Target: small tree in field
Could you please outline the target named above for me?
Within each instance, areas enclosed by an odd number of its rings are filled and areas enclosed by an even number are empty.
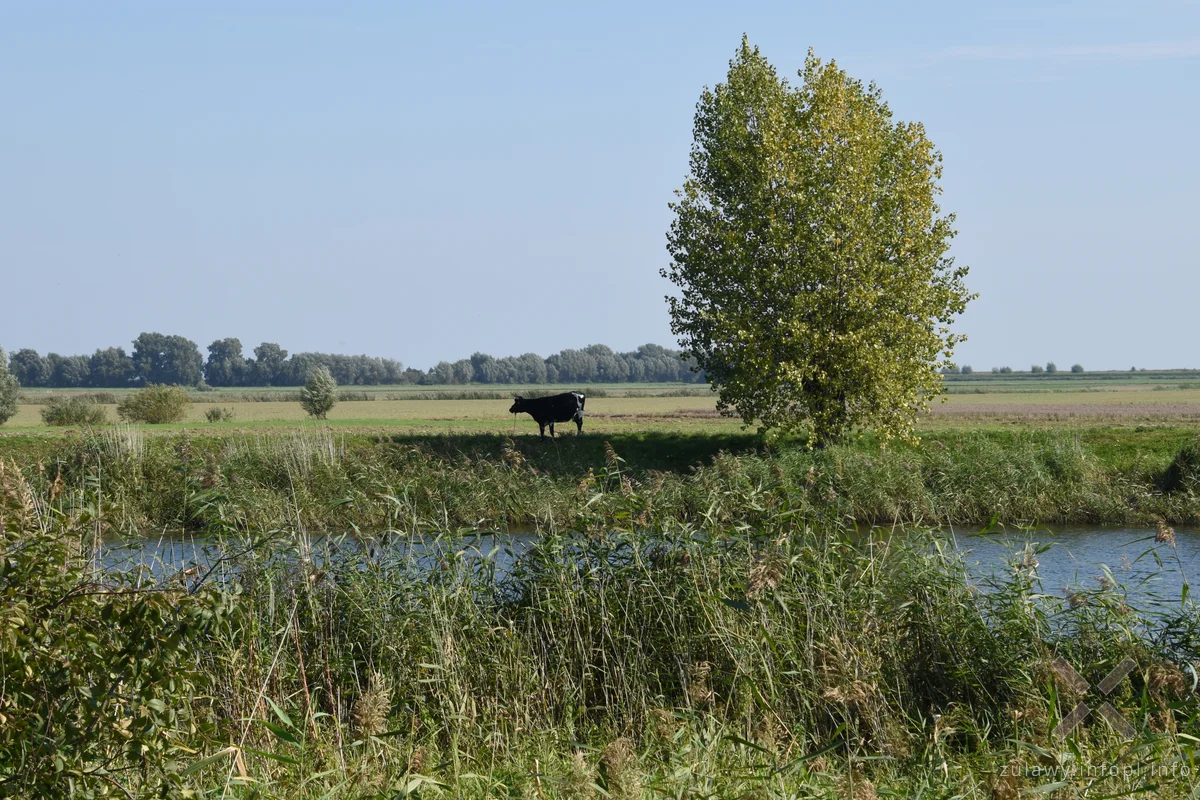
[[[671,263],[661,273],[679,288],[679,296],[668,296],[672,330],[719,393],[718,408],[765,429],[786,431],[810,424],[818,444],[833,443],[855,427],[872,427],[886,437],[911,438],[916,416],[942,388],[941,368],[949,366],[954,347],[963,337],[950,333],[949,325],[971,298],[964,284],[967,268],[954,266],[949,251],[954,216],[940,214],[941,157],[919,123],[895,122],[879,91],[809,53],[797,87],[780,78],[761,53],[744,40],[722,85],[702,93],[696,112],[689,175],[671,207],[676,214],[667,237]]]
[[[1071,372],[1077,374],[1086,372],[1082,364],[1076,363],[1071,368]]]
[[[321,366],[311,370],[308,374],[306,382],[301,392],[301,404],[308,415],[320,419],[327,419],[327,413],[333,408],[337,401],[337,393],[338,385],[327,367]]]
[[[9,372],[7,353],[0,347],[0,426],[16,414],[19,401],[20,385],[16,377]]]
[[[1036,374],[1041,374],[1045,372],[1044,368],[1040,365],[1031,365],[1031,373]]]
[[[1045,369],[1046,373],[1051,374],[1057,373],[1058,370],[1056,364],[1053,362],[1047,362]]]

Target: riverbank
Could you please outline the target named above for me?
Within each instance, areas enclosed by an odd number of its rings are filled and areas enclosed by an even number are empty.
[[[944,431],[927,433],[919,446],[881,446],[869,437],[822,450],[810,450],[801,442],[766,443],[750,433],[633,433],[540,440],[533,436],[349,433],[322,426],[269,431],[147,436],[136,428],[116,427],[64,437],[7,437],[0,441],[0,458],[41,491],[76,494],[89,486],[99,521],[116,532],[170,528],[212,531],[234,524],[261,529],[299,525],[312,529],[487,530],[583,531],[601,529],[754,524],[762,515],[788,510],[866,524],[960,525],[1115,524],[1200,524],[1200,461],[1194,432],[1185,428],[1098,428],[1085,431]]]
[[[1200,618],[1193,603],[1143,607],[1115,584],[1063,599],[1040,597],[1036,559],[1015,555],[1010,570],[980,592],[973,588],[961,561],[937,539],[917,533],[884,541],[861,540],[828,515],[772,502],[752,485],[738,500],[742,523],[564,536],[549,530],[497,582],[495,553],[430,547],[436,558],[349,548],[333,559],[334,538],[315,539],[296,526],[259,530],[230,510],[208,562],[161,575],[96,573],[91,548],[106,517],[107,463],[77,495],[66,479],[32,487],[9,468],[0,475],[0,618],[7,633],[0,640],[0,796],[62,796],[67,783],[94,796],[379,797],[414,796],[624,798],[657,796],[874,797],[891,793],[1009,798],[1067,788],[1080,797],[1149,792],[1168,798],[1189,796],[1200,717],[1192,661],[1200,646]],[[1058,727],[1088,694],[1052,666],[1060,657],[1093,685],[1128,657],[1134,666],[1104,697],[1133,729],[1132,739],[1095,714],[1067,730]],[[589,491],[612,524],[632,521],[614,498],[638,504],[616,456]],[[538,478],[511,445],[503,470]],[[201,448],[175,453],[185,463],[206,462]],[[712,505],[731,504],[721,483],[713,483]],[[724,457],[704,469],[730,469]]]

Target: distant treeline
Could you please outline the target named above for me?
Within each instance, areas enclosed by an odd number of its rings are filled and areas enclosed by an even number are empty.
[[[681,352],[650,343],[623,354],[603,345],[593,345],[577,350],[569,349],[545,358],[533,353],[499,359],[481,352],[455,362],[442,362],[428,371],[404,367],[400,361],[384,358],[318,353],[290,354],[277,344],[266,342],[254,348],[252,358],[245,355],[239,338],[220,339],[209,345],[207,359],[203,357],[197,344],[183,336],[143,333],[133,341],[132,355],[119,346],[96,350],[91,356],[48,354],[43,356],[33,349],[16,350],[9,358],[9,370],[26,387],[70,388],[75,387],[118,388],[154,383],[222,387],[303,385],[311,368],[326,365],[340,385],[439,384],[498,384],[666,382],[703,382],[703,375],[693,371],[694,362],[684,358]]]

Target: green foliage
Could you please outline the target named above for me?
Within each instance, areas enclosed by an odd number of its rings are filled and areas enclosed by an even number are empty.
[[[1161,484],[1164,490],[1170,492],[1185,491],[1200,492],[1200,438],[1184,445],[1176,455],[1172,462],[1164,472],[1161,480]]]
[[[186,390],[179,386],[147,384],[144,388],[125,396],[118,405],[118,414],[123,421],[158,424],[177,422],[183,419],[191,402]]]
[[[661,273],[679,287],[680,295],[668,297],[673,331],[719,390],[719,407],[765,429],[795,430],[807,422],[822,443],[836,440],[857,425],[877,429],[884,437],[911,437],[916,415],[942,390],[939,372],[962,337],[947,328],[971,298],[963,283],[968,269],[954,266],[948,254],[954,216],[941,216],[937,201],[942,160],[919,123],[895,123],[880,92],[809,54],[797,88],[780,79],[761,53],[744,40],[724,83],[702,93],[696,112],[690,174],[672,207],[676,215],[667,238],[672,264]]]
[[[140,588],[112,573],[99,582],[89,559],[81,553],[81,539],[33,513],[31,493],[0,466],[0,598],[0,676],[0,797],[176,797],[184,787],[183,767],[191,752],[182,743],[198,731],[191,707],[204,678],[195,670],[195,656],[230,609],[230,596],[213,591],[186,592],[182,586]],[[136,792],[125,786],[137,782]]]
[[[969,365],[963,365],[960,369],[960,374],[968,375],[973,373],[973,368]]]
[[[1012,374],[1013,372],[1012,368],[1008,366],[1004,366],[999,369],[1000,374]]]
[[[1046,364],[1045,370],[1047,374],[1052,374],[1057,373],[1058,369],[1055,363],[1051,361]]]
[[[2,425],[16,414],[20,398],[20,384],[17,378],[9,372],[7,358],[3,348],[0,348],[0,425]]]
[[[40,356],[35,350],[25,348],[17,351],[10,356],[8,363],[9,372],[17,378],[21,385],[28,388],[48,386],[52,381],[53,369],[48,360]]]
[[[1045,372],[1044,368],[1042,366],[1034,364],[1035,365],[1031,365],[1030,372],[1034,374],[1041,374]]]
[[[228,421],[232,421],[235,416],[234,410],[230,408],[215,407],[205,410],[205,416],[206,420],[211,423],[216,423]]]
[[[204,370],[206,381],[214,386],[234,386],[243,385],[250,369],[243,355],[243,348],[239,339],[231,337],[215,341],[208,346],[208,357]]]
[[[1071,372],[1077,374],[1084,373],[1085,371],[1084,367],[1081,364],[1077,363],[1071,367]]]
[[[117,347],[111,347],[106,349],[97,349],[89,360],[89,382],[91,386],[118,388],[129,386],[134,379],[134,371],[133,360],[125,352],[123,348]]]
[[[55,394],[41,410],[41,417],[47,426],[94,426],[106,424],[107,420],[105,409],[87,396]]]
[[[321,366],[310,371],[306,382],[301,394],[300,404],[307,414],[318,419],[327,419],[327,413],[336,405],[338,397],[338,388],[337,383],[326,366]]]
[[[135,375],[148,384],[176,384],[186,386],[194,386],[201,380],[203,360],[196,344],[183,336],[147,332],[139,335],[135,341],[132,359]]]

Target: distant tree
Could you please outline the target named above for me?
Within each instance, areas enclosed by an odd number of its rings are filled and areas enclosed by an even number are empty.
[[[90,366],[89,359],[85,356],[60,356],[56,354],[49,354],[47,360],[52,364],[53,370],[51,385],[63,388],[85,387],[90,381]]]
[[[1052,374],[1058,372],[1057,367],[1055,363],[1051,361],[1052,362],[1047,362],[1045,369],[1046,373]]]
[[[20,383],[16,377],[10,373],[8,366],[8,360],[3,348],[0,348],[0,425],[4,424],[17,413],[20,396]]]
[[[1013,372],[1012,368],[1008,366],[1002,366],[999,371],[1002,374],[1012,374]]]
[[[110,347],[102,350],[98,348],[89,359],[89,385],[94,387],[117,388],[129,386],[134,378],[134,370],[132,358],[127,355],[122,347]]]
[[[48,360],[42,357],[34,350],[25,348],[14,352],[9,359],[8,366],[9,371],[24,387],[42,387],[50,385],[54,371]]]
[[[954,364],[947,364],[940,370],[941,374],[947,375],[954,374],[959,374],[960,370],[958,366]]]
[[[462,359],[452,364],[452,383],[459,384],[465,384],[470,383],[473,375],[473,367],[470,359]]]
[[[960,369],[961,374],[968,375],[973,373],[973,368],[969,365],[963,365]]]
[[[247,376],[248,366],[243,354],[243,348],[239,339],[231,337],[217,340],[208,346],[208,356],[204,369],[205,381],[212,386],[229,387],[243,385]]]
[[[184,386],[195,386],[202,378],[203,359],[196,343],[182,336],[145,332],[135,338],[132,359],[136,377],[147,384],[172,384]]]
[[[147,384],[144,388],[126,395],[118,405],[117,411],[120,418],[124,421],[153,424],[161,424],[177,422],[183,419],[190,404],[186,389],[178,385]]]
[[[333,408],[337,401],[338,384],[326,366],[320,366],[311,370],[308,374],[306,382],[302,390],[300,403],[308,415],[320,419],[327,419],[327,413]]]
[[[451,384],[454,380],[454,369],[452,363],[445,361],[441,361],[435,367],[431,368],[425,382],[429,384]]]
[[[275,385],[277,381],[282,375],[284,363],[288,356],[288,352],[275,343],[264,342],[254,349],[254,360],[251,370],[254,385],[266,386]]]
[[[1131,366],[1130,371],[1131,372],[1136,372],[1137,370],[1138,369],[1134,366]]]
[[[896,122],[876,86],[864,84],[809,53],[798,86],[789,85],[745,38],[723,84],[704,91],[697,106],[689,175],[672,206],[675,216],[667,239],[672,264],[661,273],[681,290],[668,298],[672,329],[719,390],[718,409],[735,410],[745,423],[787,431],[809,423],[819,443],[835,442],[856,426],[875,428],[885,436],[911,437],[917,415],[942,388],[938,370],[962,337],[948,330],[971,298],[964,284],[967,269],[954,266],[948,251],[953,232],[953,217],[940,214],[941,157],[919,124]]]
[[[1034,374],[1041,374],[1045,371],[1043,367],[1039,365],[1032,365],[1030,371]]]
[[[1086,372],[1084,368],[1081,364],[1077,363],[1071,367],[1071,372],[1077,374]]]
[[[415,385],[421,383],[425,377],[425,373],[421,370],[409,367],[404,369],[400,379],[402,383]]]

